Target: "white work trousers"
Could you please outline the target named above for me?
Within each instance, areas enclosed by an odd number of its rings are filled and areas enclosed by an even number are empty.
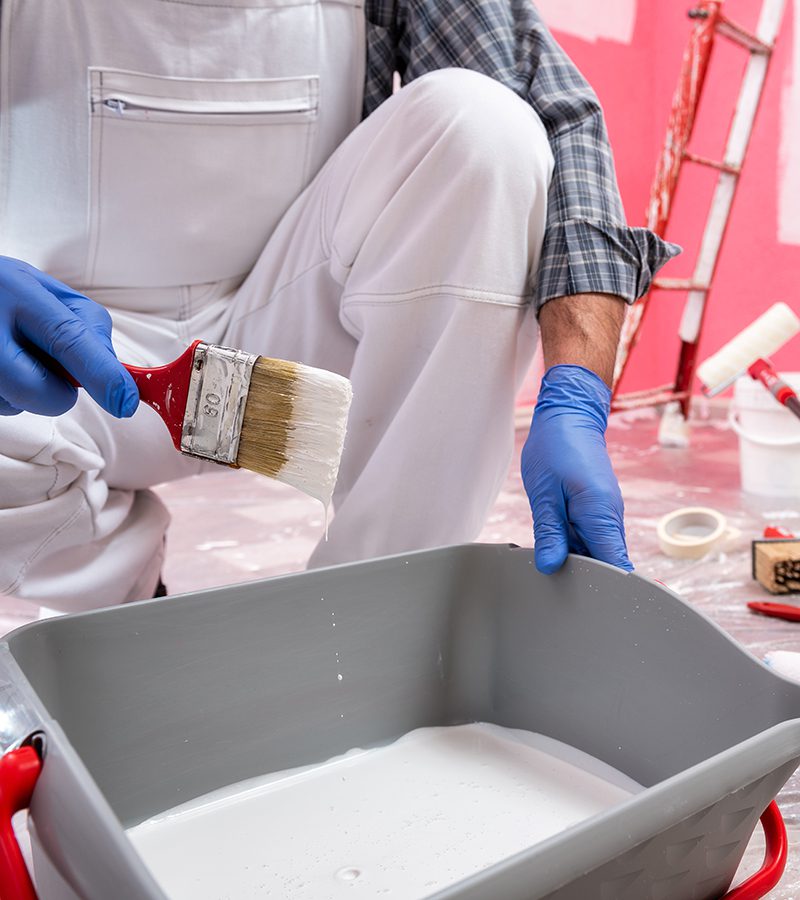
[[[143,291],[133,299],[127,291],[95,291],[92,296],[110,308],[119,358],[138,364],[161,364],[177,356],[193,338],[334,370],[352,379],[354,398],[328,542],[317,545],[309,565],[331,564],[475,539],[505,477],[512,453],[514,396],[534,352],[538,332],[530,294],[545,228],[547,193],[554,162],[543,126],[533,110],[507,88],[478,73],[452,69],[429,74],[403,88],[351,133],[285,215],[244,283]],[[131,420],[113,420],[83,393],[73,411],[54,419],[25,414],[0,421],[0,591],[60,610],[77,611],[152,596],[162,564],[168,513],[150,486],[216,467],[177,454],[159,417],[144,405]],[[217,536],[212,509],[208,510],[209,533]]]

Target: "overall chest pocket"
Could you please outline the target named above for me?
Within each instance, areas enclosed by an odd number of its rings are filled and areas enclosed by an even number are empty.
[[[243,275],[250,270],[284,212],[307,184],[309,155],[318,111],[318,80],[316,76],[254,80],[209,80],[162,77],[115,70],[89,69],[91,145],[89,205],[89,240],[85,279],[87,286],[144,287],[198,284]]]

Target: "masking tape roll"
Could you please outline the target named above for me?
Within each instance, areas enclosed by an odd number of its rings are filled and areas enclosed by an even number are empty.
[[[698,559],[704,556],[722,541],[738,534],[737,530],[728,528],[726,519],[722,514],[712,508],[698,507],[688,507],[676,510],[664,516],[658,523],[657,532],[660,549],[669,557],[688,559]]]

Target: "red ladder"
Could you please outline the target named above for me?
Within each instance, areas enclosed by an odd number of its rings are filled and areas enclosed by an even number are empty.
[[[689,414],[698,348],[710,291],[730,213],[782,17],[785,0],[764,0],[755,34],[750,33],[724,16],[722,12],[723,0],[701,0],[688,14],[694,23],[684,55],[678,86],[673,98],[664,147],[658,162],[647,211],[647,227],[664,238],[683,164],[689,163],[717,170],[717,179],[693,275],[690,279],[655,279],[649,293],[628,310],[620,339],[614,381],[613,410],[623,410],[667,404],[665,418],[673,416],[672,428],[662,419],[661,443],[670,443],[669,434],[674,432],[674,418],[685,429]],[[671,384],[624,394],[618,392],[619,384],[638,339],[651,296],[656,291],[686,292],[687,296],[679,331],[681,344],[676,376]],[[717,35],[721,35],[750,52],[729,132],[723,160],[715,161],[688,150],[715,40]]]

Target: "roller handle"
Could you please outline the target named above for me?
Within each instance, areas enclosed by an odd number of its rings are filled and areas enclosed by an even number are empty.
[[[770,891],[779,883],[785,869],[788,855],[788,843],[786,829],[779,809],[775,801],[772,801],[761,816],[761,823],[764,831],[766,844],[764,861],[761,869],[736,888],[725,894],[723,900],[757,900],[768,896]]]
[[[34,747],[25,746],[9,752],[0,757],[0,900],[37,900],[36,893],[12,826],[12,815],[29,807],[42,764]]]
[[[800,400],[795,392],[777,373],[769,361],[760,357],[748,368],[748,372],[753,379],[761,382],[780,403],[789,409],[800,419]]]
[[[764,528],[763,535],[764,539],[794,539],[796,535],[792,532],[779,526],[773,525],[769,525]]]
[[[800,621],[800,607],[790,606],[791,605],[767,601],[752,601],[747,603],[747,607],[752,611],[764,615],[789,621]]]

